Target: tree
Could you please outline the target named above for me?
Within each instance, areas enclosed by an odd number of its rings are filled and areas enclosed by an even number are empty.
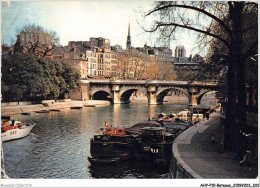
[[[252,106],[253,97],[257,92],[257,71],[253,71],[257,68],[257,60],[253,58],[258,52],[257,46],[253,45],[257,40],[257,28],[258,20],[251,18],[253,17],[257,17],[257,7],[252,6],[248,6],[243,10],[242,15],[243,24],[241,28],[243,34],[241,42],[242,50],[242,61],[237,68],[237,96],[238,100],[237,117],[238,121],[237,130],[238,130],[237,137],[241,137],[240,132],[247,132],[247,111],[246,107],[247,93],[249,93],[249,100]],[[215,79],[218,74],[219,86],[220,89],[218,93],[219,97],[223,100],[227,99],[228,95],[226,89],[228,85],[227,80],[228,70],[228,66],[230,59],[228,54],[229,50],[226,45],[225,45],[216,39],[212,39],[210,45],[210,49],[207,58],[208,65],[204,68],[204,73],[208,72],[214,75]],[[219,23],[215,23],[214,29],[214,33],[221,35],[227,41],[229,36],[225,30],[221,30]],[[237,147],[242,147],[237,149],[240,153],[244,150],[247,148],[243,148],[245,144],[241,143],[241,139],[237,139],[239,143]],[[223,21],[227,24],[231,23],[231,19],[227,16]],[[212,77],[211,75],[207,75],[206,78]],[[232,143],[232,139],[228,142]],[[227,134],[226,138],[230,137]],[[233,134],[231,131],[229,134]],[[202,75],[206,74],[199,74]]]
[[[61,96],[65,93],[72,89],[80,87],[80,75],[77,70],[73,66],[66,62],[53,61],[43,58],[34,56],[30,54],[15,54],[11,55],[7,55],[2,57],[2,84],[5,86],[2,89],[3,101],[26,100],[49,99],[57,98]]]
[[[118,57],[118,75],[120,79],[136,79],[138,80],[143,79],[147,79],[147,67],[148,67],[150,63],[150,59],[148,55],[136,51],[130,50],[126,50],[119,54]]]
[[[17,37],[17,41],[15,45],[15,49],[24,53],[31,53],[38,56],[43,57],[51,56],[53,54],[53,50],[55,47],[59,42],[59,37],[58,37],[56,32],[54,31],[49,31],[38,25],[26,25],[19,30],[19,34]]]
[[[227,149],[241,153],[238,147],[239,139],[238,135],[241,128],[246,125],[246,97],[245,74],[245,65],[246,59],[250,58],[252,51],[258,45],[258,40],[253,40],[246,48],[242,44],[243,39],[251,29],[257,30],[257,24],[251,24],[248,28],[245,23],[243,12],[253,9],[257,10],[258,8],[257,3],[249,2],[211,2],[207,1],[193,2],[168,1],[166,2],[156,2],[154,8],[147,13],[146,16],[153,14],[157,15],[158,20],[155,20],[153,24],[153,28],[146,31],[153,32],[158,31],[168,38],[170,36],[175,32],[182,30],[194,31],[198,36],[200,46],[206,46],[214,39],[225,46],[227,50],[227,56],[223,57],[227,63],[228,70],[227,74],[228,84],[227,90],[228,97],[228,101],[225,128],[226,126],[226,138],[228,139],[225,143]],[[220,26],[219,32],[215,32],[214,27],[216,23]],[[236,102],[238,101],[239,108],[237,109]],[[248,17],[251,20],[255,18]]]
[[[142,52],[138,52],[137,50],[126,50],[119,54],[118,57],[118,64],[117,75],[118,75],[120,79],[135,79],[140,80],[144,79],[155,80],[153,79],[162,80],[175,80],[177,76],[176,75],[173,69],[173,64],[170,62],[163,61],[162,58],[158,57],[159,56],[148,55]]]
[[[172,62],[163,61],[163,60],[156,58],[155,61],[155,66],[158,67],[157,74],[158,74],[157,79],[160,80],[176,80],[177,76],[174,70],[174,67]]]

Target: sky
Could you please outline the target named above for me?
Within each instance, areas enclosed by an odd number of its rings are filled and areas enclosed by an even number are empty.
[[[2,1],[1,8],[1,42],[8,45],[15,43],[19,29],[28,24],[34,24],[42,26],[47,29],[56,31],[60,38],[60,44],[64,46],[68,44],[69,41],[88,41],[90,37],[102,37],[110,40],[111,45],[119,44],[125,49],[129,22],[130,24],[130,28],[131,42],[133,47],[143,47],[145,43],[149,46],[162,46],[156,40],[154,35],[144,32],[141,27],[144,19],[143,12],[146,12],[152,8],[153,1],[37,1],[33,2],[27,1]],[[180,38],[179,36],[170,42],[170,48],[174,50],[177,45],[184,45],[187,51],[187,56],[192,53],[194,55],[195,51],[192,51],[195,42],[193,37],[189,36],[187,33],[183,33]],[[145,18],[145,26],[149,26],[150,21],[153,21],[153,17]]]

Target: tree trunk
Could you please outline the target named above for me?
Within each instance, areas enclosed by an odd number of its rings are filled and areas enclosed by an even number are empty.
[[[224,142],[225,150],[232,151],[237,151],[236,144],[237,146],[237,131],[236,133],[237,125],[237,121],[236,116],[237,112],[236,109],[237,89],[237,54],[235,50],[236,38],[235,32],[233,32],[231,34],[230,54],[230,57],[228,71],[228,99],[226,117],[224,138],[225,138]],[[233,31],[234,27],[234,15],[235,9],[232,2],[229,2],[229,11],[231,19],[232,28],[232,32]]]
[[[230,7],[230,14],[232,27],[231,42],[231,55],[229,67],[228,78],[228,100],[227,115],[225,141],[226,149],[237,152],[237,157],[240,159],[243,154],[243,151],[245,146],[241,138],[240,130],[246,126],[246,97],[245,74],[245,64],[242,60],[242,34],[241,30],[242,26],[242,13],[244,6],[244,2],[233,2],[229,3]],[[236,104],[238,100],[238,106]]]
[[[234,45],[234,59],[237,63],[237,86],[238,106],[237,113],[238,121],[238,125],[236,133],[237,133],[238,141],[237,155],[238,159],[242,159],[243,156],[246,149],[246,146],[244,140],[242,139],[240,131],[244,132],[245,131],[246,131],[247,124],[247,120],[246,95],[245,72],[245,61],[243,61],[242,54],[242,44],[243,38],[241,28],[242,30],[243,22],[243,18],[242,13],[244,6],[244,2],[236,2],[234,4],[233,25],[232,25],[235,38]]]

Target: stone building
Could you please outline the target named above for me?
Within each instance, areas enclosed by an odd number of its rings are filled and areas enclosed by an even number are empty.
[[[159,60],[165,62],[173,62],[172,50],[168,47],[153,47],[145,45],[143,46],[145,47],[138,47],[134,49],[138,51],[139,52],[141,52],[150,56],[152,56],[157,60]]]
[[[90,38],[90,46],[89,46],[91,50],[94,54],[96,58],[96,75],[91,75],[92,77],[100,79],[110,79],[115,73],[116,68],[117,64],[116,57],[117,56],[115,50],[120,50],[120,46],[119,45],[115,45],[114,47],[110,45],[110,41],[111,40],[100,37],[98,38]],[[93,61],[93,56],[88,56],[89,55],[91,55],[90,51],[89,54],[87,54],[87,59]],[[93,69],[92,72],[94,71]]]
[[[67,46],[59,46],[55,48],[52,56],[51,59],[58,60],[65,60],[69,62],[74,66],[75,66],[81,75],[81,78],[87,78],[88,74],[88,67],[86,55],[87,48],[81,45],[83,44],[74,41],[70,41]]]
[[[97,58],[96,51],[94,50],[90,50],[90,49],[86,51],[87,62],[88,66],[88,76],[89,78],[93,78],[97,77]]]
[[[89,41],[70,41],[67,46],[61,47],[56,48],[52,57],[54,59],[64,59],[68,60],[78,69],[81,74],[81,78],[85,78],[109,79],[116,74],[117,60],[117,54],[122,48],[120,45],[110,46],[110,40],[101,37],[97,38],[91,37]]]
[[[176,72],[178,81],[179,80],[188,80],[194,77],[194,75],[198,74],[199,70],[199,64],[196,59],[197,58],[193,58],[191,54],[189,57],[186,57],[186,50],[184,46],[176,46],[175,51],[175,55],[173,59],[174,69]]]

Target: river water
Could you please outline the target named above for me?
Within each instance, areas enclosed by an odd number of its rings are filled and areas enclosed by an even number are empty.
[[[100,128],[105,128],[105,121],[108,125],[127,127],[139,122],[147,121],[148,117],[152,117],[161,112],[168,113],[175,113],[187,108],[187,104],[171,104],[167,103],[163,105],[150,105],[143,103],[132,103],[130,104],[113,105],[93,108],[94,107],[84,107],[80,110],[74,109],[63,109],[59,112],[53,111],[49,113],[33,113],[28,116],[18,114],[11,117],[24,122],[36,122],[37,124],[32,130],[30,135],[22,139],[5,142],[3,144],[4,155],[6,172],[9,177],[17,179],[22,178],[30,179],[34,178],[55,179],[76,179],[99,178],[169,178],[169,172],[168,167],[156,167],[150,163],[136,162],[127,162],[110,165],[95,166],[91,165],[87,158],[90,156],[90,139],[96,134],[100,134]]]

